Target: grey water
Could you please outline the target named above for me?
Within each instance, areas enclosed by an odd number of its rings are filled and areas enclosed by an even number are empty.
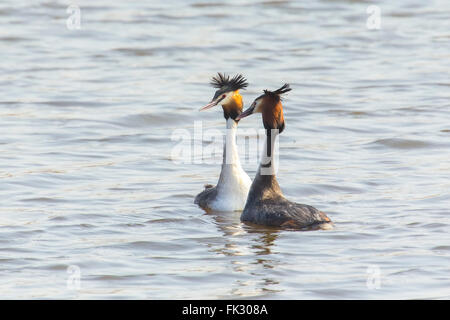
[[[0,3],[0,298],[13,299],[450,299],[450,4],[447,0],[377,1],[380,28],[370,24],[372,1],[283,1],[243,0],[105,1],[7,0]],[[178,128],[193,134],[196,121],[201,121],[204,130],[226,128],[220,107],[199,113],[198,109],[211,100],[214,90],[207,82],[217,72],[242,73],[251,85],[242,93],[246,107],[265,89],[276,89],[287,81],[293,89],[283,101],[287,129],[280,135],[278,180],[285,195],[292,201],[310,204],[327,213],[335,224],[332,230],[301,232],[252,226],[240,223],[239,212],[207,213],[192,203],[205,184],[216,184],[221,165],[204,161],[176,162],[171,153],[178,142],[171,139]],[[240,121],[239,131],[263,127],[258,115]],[[244,168],[253,179],[258,165],[242,160]]]

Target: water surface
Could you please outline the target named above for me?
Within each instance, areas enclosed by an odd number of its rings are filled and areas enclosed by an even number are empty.
[[[301,299],[450,298],[450,191],[450,6],[448,1],[380,1],[381,30],[368,30],[366,26],[368,1],[214,1],[77,1],[81,11],[81,30],[69,30],[66,26],[68,1],[3,1],[0,5],[0,128],[0,193],[0,298],[124,299],[214,299],[218,298]],[[286,128],[280,138],[279,182],[288,199],[313,205],[326,212],[335,223],[333,231],[295,232],[243,225],[239,220],[240,213],[205,213],[192,202],[205,183],[216,184],[220,166],[213,163],[175,163],[170,154],[177,142],[170,139],[175,129],[184,129],[193,134],[195,121],[202,121],[203,129],[223,129],[225,124],[219,108],[198,114],[197,109],[211,99],[214,91],[207,84],[216,71],[232,73],[242,72],[250,81],[249,89],[242,92],[246,106],[266,88],[275,89],[288,81],[293,89],[284,101]],[[68,266],[77,266],[81,273],[80,289],[68,286]],[[254,116],[240,122],[240,130],[262,127],[260,117]],[[257,169],[254,163],[243,163],[251,178]]]

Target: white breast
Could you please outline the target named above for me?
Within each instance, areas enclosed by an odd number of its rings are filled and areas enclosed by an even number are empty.
[[[231,118],[227,120],[227,130],[226,141],[224,145],[224,154],[222,168],[217,186],[217,196],[209,205],[210,208],[215,211],[242,211],[245,205],[251,184],[251,180],[247,174],[242,168],[240,162],[236,144],[236,139],[237,123]]]

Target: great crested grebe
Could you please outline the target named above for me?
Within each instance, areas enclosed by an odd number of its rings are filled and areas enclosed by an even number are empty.
[[[324,213],[309,205],[295,203],[288,200],[283,196],[275,174],[274,154],[273,147],[277,135],[283,131],[285,127],[282,105],[280,95],[291,90],[287,83],[280,88],[274,91],[264,90],[264,94],[255,99],[251,106],[237,117],[237,121],[253,113],[261,113],[264,126],[266,130],[266,141],[258,170],[255,178],[251,186],[244,210],[241,216],[241,221],[249,222],[262,225],[283,227],[296,229],[331,228],[331,221]]]
[[[243,210],[251,184],[251,180],[245,171],[241,167],[236,145],[236,134],[238,122],[235,118],[242,112],[243,106],[243,102],[242,97],[239,92],[240,89],[245,89],[248,85],[246,79],[240,74],[231,78],[218,72],[218,75],[212,78],[211,85],[218,89],[215,93],[212,101],[200,109],[200,111],[209,109],[221,103],[226,121],[227,132],[223,152],[223,161],[220,176],[216,186],[206,185],[204,191],[197,195],[194,202],[204,209],[209,209],[215,211],[239,211]]]

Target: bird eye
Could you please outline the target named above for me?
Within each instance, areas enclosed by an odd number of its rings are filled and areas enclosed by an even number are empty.
[[[227,95],[223,94],[222,98],[225,98],[226,96]]]

